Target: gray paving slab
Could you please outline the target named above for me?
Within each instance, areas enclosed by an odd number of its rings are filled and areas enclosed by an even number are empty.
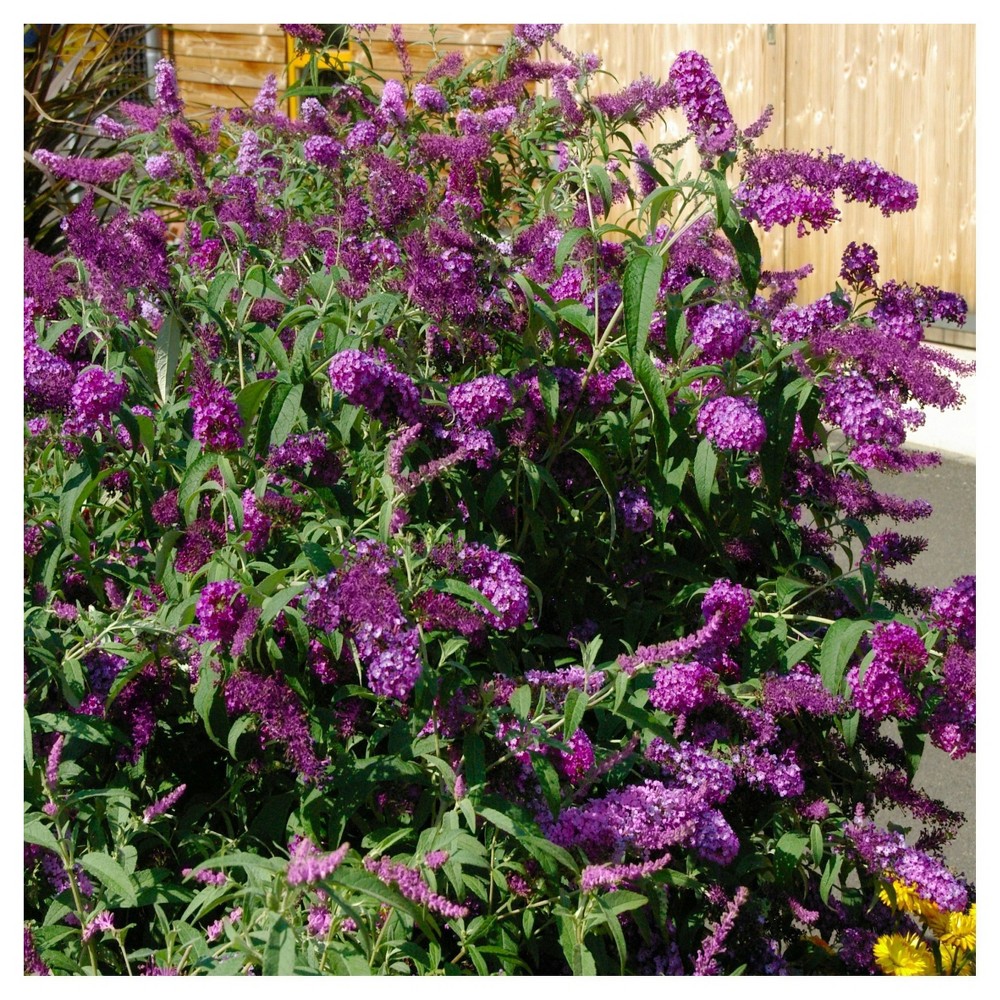
[[[927,538],[929,547],[910,565],[894,573],[919,586],[949,587],[957,577],[976,573],[976,466],[974,461],[950,454],[944,455],[941,465],[910,474],[895,476],[872,474],[873,485],[881,491],[912,499],[924,498],[935,508],[930,518],[895,529]],[[945,852],[948,863],[972,882],[976,879],[975,821],[976,803],[976,777],[975,754],[954,762],[944,753],[928,745],[915,783],[950,808],[962,811],[968,821]],[[887,522],[876,526],[877,531],[891,526]]]

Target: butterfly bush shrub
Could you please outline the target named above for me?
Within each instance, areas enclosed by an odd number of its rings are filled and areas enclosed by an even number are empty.
[[[169,62],[159,64],[153,105],[125,104],[105,132],[117,143],[102,161],[38,156],[44,168],[82,185],[54,257],[25,247],[25,970],[46,974],[876,974],[876,943],[921,931],[891,893],[907,892],[946,915],[969,913],[975,891],[941,854],[963,819],[912,783],[926,741],[958,758],[975,751],[975,579],[936,592],[894,575],[926,545],[906,530],[929,506],[875,491],[868,471],[910,473],[938,459],[903,447],[925,406],[958,407],[964,365],[922,340],[927,324],[966,316],[958,295],[883,277],[874,248],[846,240],[842,270],[819,301],[795,302],[798,273],[762,271],[756,230],[828,230],[845,199],[887,214],[915,209],[916,188],[870,161],[757,147],[768,120],[738,125],[705,58],[682,52],[663,84],[643,78],[609,95],[588,96],[598,59],[562,48],[553,25],[520,25],[497,58],[467,64],[452,51],[416,80],[402,31],[393,29],[403,80],[382,82],[364,64],[366,25],[346,83],[301,88],[298,118],[286,117],[270,78],[251,107],[189,121]],[[635,135],[669,114],[688,122],[684,143],[650,146]],[[885,806],[912,816],[912,836],[879,820]],[[317,45],[314,26],[294,26],[303,46]],[[115,206],[99,212],[94,187]]]

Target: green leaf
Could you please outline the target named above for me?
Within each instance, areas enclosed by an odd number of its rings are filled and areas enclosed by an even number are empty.
[[[819,660],[820,675],[825,687],[832,693],[839,696],[843,693],[843,680],[849,660],[854,653],[862,636],[872,627],[872,623],[866,620],[840,619],[832,624],[827,631],[822,643]]]
[[[913,721],[901,720],[898,728],[903,749],[906,756],[906,768],[909,779],[913,779],[921,761],[926,743],[927,735]]]
[[[811,639],[804,639],[796,642],[785,651],[782,657],[786,671],[789,670],[803,660],[808,652],[810,652],[816,645],[815,641]]]
[[[156,339],[155,354],[155,362],[157,377],[157,384],[161,401],[165,403],[172,393],[175,374],[180,355],[180,343],[181,327],[179,322],[173,314],[167,314],[164,318]]]
[[[610,536],[612,543],[616,535],[617,516],[616,511],[615,494],[617,487],[614,473],[610,463],[602,452],[592,442],[575,446],[573,450],[585,458],[598,477],[609,502],[610,526]]]
[[[827,862],[820,880],[820,897],[825,906],[828,904],[829,897],[831,890],[839,875],[843,862],[843,855],[839,854],[832,854]]]
[[[272,426],[269,441],[270,446],[280,446],[287,438],[291,432],[301,412],[301,403],[304,387],[301,383],[290,387],[277,413]]]
[[[267,625],[281,612],[290,601],[305,590],[308,584],[303,583],[289,585],[264,600],[262,604],[260,621],[261,625]]]
[[[577,243],[581,238],[589,234],[589,229],[577,227],[571,229],[564,234],[557,247],[554,260],[554,267],[556,275],[560,275],[566,262]]]
[[[558,414],[559,402],[559,386],[557,380],[548,368],[540,367],[538,373],[539,391],[547,414],[550,420],[554,422]]]
[[[217,678],[213,670],[209,669],[199,670],[199,677],[193,700],[194,708],[202,719],[207,733],[213,741],[218,742],[213,730],[210,717],[217,693]]]
[[[719,227],[723,226],[729,214],[732,193],[723,171],[716,169],[708,172],[712,183],[716,201],[716,222]]]
[[[525,684],[518,687],[511,696],[509,702],[511,709],[518,718],[523,719],[529,718],[531,713],[531,689],[529,685]]]
[[[756,292],[760,280],[761,264],[761,250],[755,233],[750,223],[736,216],[735,212],[730,212],[729,218],[720,227],[734,249],[743,282],[747,290],[748,297],[752,299]]]
[[[246,385],[239,393],[236,400],[238,409],[245,429],[250,427],[265,396],[275,383],[270,379],[260,379]]]
[[[564,707],[563,738],[569,740],[579,727],[586,711],[589,701],[588,695],[583,690],[576,688],[571,688],[567,694]]]
[[[208,290],[207,303],[208,307],[217,314],[221,314],[229,300],[230,294],[238,283],[236,275],[229,271],[225,271],[214,278]]]
[[[60,501],[60,527],[64,540],[71,543],[73,526],[82,505],[86,499],[101,482],[115,471],[113,467],[106,468],[92,475],[90,468],[74,463],[68,471]]]
[[[711,498],[718,462],[718,456],[708,438],[703,438],[699,443],[695,458],[693,471],[697,495],[706,514],[710,513]]]
[[[245,293],[256,299],[262,298],[281,301],[287,304],[290,300],[266,271],[262,265],[257,264],[248,269],[243,281],[243,289]]]
[[[558,818],[561,806],[561,793],[558,774],[550,761],[544,755],[532,753],[531,758],[532,766],[547,804],[554,818]]]
[[[36,817],[25,822],[23,832],[23,842],[41,846],[55,853],[59,853],[59,845],[54,835],[46,823]]]
[[[443,592],[464,598],[483,608],[491,614],[501,618],[500,612],[494,604],[479,591],[463,581],[449,578],[433,582],[430,589],[439,592]]]
[[[272,927],[264,951],[262,967],[263,975],[279,976],[293,974],[295,969],[296,953],[295,936],[291,927],[283,916],[279,916]]]
[[[814,822],[811,827],[810,832],[810,849],[814,863],[818,865],[822,863],[824,851],[824,842],[822,829],[819,823]]]
[[[25,767],[29,774],[34,768],[34,764],[33,743],[31,729],[30,717],[26,708],[22,711],[24,716],[23,723],[23,752]]]
[[[636,355],[634,361],[626,355],[625,360],[629,361],[636,379],[639,383],[652,413],[653,423],[653,432],[656,445],[657,458],[661,467],[665,466],[668,458],[667,451],[671,437],[669,406],[661,377],[648,355]]]
[[[614,941],[619,957],[619,975],[626,975],[627,947],[618,917],[609,905],[608,898],[597,895],[595,900],[601,912],[602,921],[608,928]],[[640,897],[644,903],[646,898]]]
[[[848,749],[852,749],[855,743],[860,719],[860,712],[856,711],[841,722],[840,729],[846,745]]]
[[[178,489],[178,505],[188,524],[195,519],[197,504],[197,498],[203,481],[208,472],[218,465],[218,455],[210,452],[201,455],[189,466]]]
[[[782,882],[790,881],[808,842],[808,838],[800,834],[790,832],[783,835],[775,846],[774,868],[776,878]]]
[[[609,893],[601,898],[611,912],[617,915],[627,911],[639,908],[647,905],[649,901],[646,896],[633,891],[623,890],[618,890]]]
[[[254,717],[250,715],[245,715],[240,717],[234,722],[229,731],[227,738],[227,747],[230,755],[234,760],[238,759],[236,752],[239,737],[252,728],[256,721]]]
[[[625,331],[631,364],[644,353],[651,320],[658,295],[664,267],[663,257],[657,254],[652,255],[646,252],[637,252],[625,269],[622,283]]]
[[[596,965],[592,955],[579,939],[579,931],[577,921],[573,914],[565,914],[557,913],[556,917],[559,927],[559,942],[571,971],[574,976],[583,975],[596,975]]]
[[[602,200],[603,206],[603,215],[609,212],[613,202],[612,182],[606,169],[601,164],[591,164],[588,169],[588,173]]]
[[[485,753],[482,737],[478,734],[473,732],[466,735],[463,744],[464,775],[467,789],[471,791],[483,785],[486,779]]]
[[[277,331],[263,324],[254,324],[246,328],[246,332],[261,348],[269,358],[273,361],[279,372],[287,372],[290,367],[290,362],[286,351]]]
[[[137,900],[135,888],[129,876],[118,862],[105,852],[96,851],[87,853],[78,860],[85,871],[99,879],[104,886],[115,894],[125,906],[137,906]]]

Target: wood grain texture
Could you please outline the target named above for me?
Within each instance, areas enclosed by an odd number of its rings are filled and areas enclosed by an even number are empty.
[[[871,242],[879,252],[883,277],[932,284],[963,294],[975,310],[975,86],[976,34],[974,25],[772,25],[682,25],[668,24],[630,25],[576,24],[563,27],[558,39],[574,51],[597,51],[607,72],[594,77],[593,93],[613,92],[643,74],[663,80],[679,52],[695,48],[711,61],[739,126],[753,122],[768,103],[774,106],[774,117],[761,145],[799,149],[833,149],[852,158],[867,157],[917,183],[921,200],[915,212],[885,218],[868,206],[844,205],[842,222],[827,233],[797,239],[794,228],[760,235],[765,267],[788,270],[812,262],[815,273],[802,284],[800,302],[815,298],[834,287],[844,246],[851,240]],[[284,82],[285,39],[278,25],[213,25],[171,25],[182,97],[191,105],[251,103],[266,72],[276,72]],[[497,53],[512,25],[446,24],[403,26],[416,79],[441,55],[460,48],[469,60]],[[389,26],[381,26],[369,39],[375,71],[385,78],[401,76]],[[684,133],[683,119],[674,115],[645,129],[646,142],[671,141]],[[684,161],[694,169],[696,157]]]
[[[843,222],[828,232],[799,241],[791,234],[786,259],[790,267],[811,260],[817,271],[802,286],[802,297],[814,298],[831,288],[840,267],[840,255],[849,240],[868,240],[879,252],[883,277],[930,284],[963,294],[974,311],[976,302],[975,183],[975,25],[798,25],[789,27],[786,142],[799,149],[833,149],[851,158],[868,158],[916,183],[920,196],[915,211],[886,219],[866,205],[843,205]]]
[[[557,38],[573,51],[598,51],[612,76],[595,80],[595,92],[610,92],[643,74],[664,80],[678,52],[694,48],[710,59],[738,125],[748,125],[768,102],[775,107],[774,119],[761,142],[762,146],[838,151],[851,158],[868,158],[916,183],[921,197],[916,211],[886,218],[868,205],[843,205],[843,221],[826,233],[798,239],[794,227],[760,234],[765,267],[788,270],[811,262],[815,273],[803,283],[798,300],[807,302],[831,290],[836,281],[843,249],[850,240],[871,242],[879,252],[883,278],[932,284],[964,295],[975,311],[975,93],[975,25],[773,25],[769,44],[767,25],[576,25],[565,25]],[[670,140],[683,134],[683,120],[677,116],[647,129],[647,140]]]

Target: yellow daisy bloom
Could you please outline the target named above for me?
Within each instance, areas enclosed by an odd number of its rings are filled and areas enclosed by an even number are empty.
[[[950,918],[953,913],[939,909],[937,904],[927,900],[920,900],[917,911],[923,919],[927,926],[940,941],[942,934],[947,933]]]
[[[906,976],[921,976],[934,975],[936,970],[933,956],[926,944],[915,934],[906,935],[898,934],[880,936],[874,947],[874,956],[880,969],[887,975]]]
[[[951,945],[941,944],[940,949],[943,975],[975,975],[976,970],[975,957],[969,953]]]
[[[965,951],[976,949],[976,906],[972,904],[968,914],[957,912],[948,913],[947,928],[937,936],[943,945],[950,945]]]
[[[894,907],[903,912],[914,913],[919,912],[922,901],[916,892],[916,883],[908,884],[892,878],[890,891],[887,884],[883,883],[879,895],[880,900],[887,906]]]

